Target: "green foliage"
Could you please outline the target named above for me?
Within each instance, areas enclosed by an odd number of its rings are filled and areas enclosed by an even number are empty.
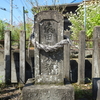
[[[28,10],[24,10],[25,13],[28,13]]]
[[[89,39],[91,39],[93,34],[93,31],[94,27],[100,25],[100,2],[95,2],[97,1],[93,2],[92,1],[90,2],[86,2],[86,37]],[[69,16],[69,17],[70,22],[71,20],[72,26],[70,26],[71,29],[73,33],[72,36],[74,39],[77,39],[78,36],[80,31],[83,30],[84,30],[84,15],[85,17],[84,10],[84,3],[83,3],[81,4],[80,4],[78,9],[77,9],[75,14],[70,13]]]
[[[2,78],[4,77],[2,76],[0,76],[0,84],[4,83],[3,82]]]
[[[1,19],[0,21],[0,40],[3,40],[4,38],[4,32],[6,23],[4,23]]]
[[[4,40],[4,31],[7,30],[11,30],[12,31],[11,34],[11,40],[19,40],[20,38],[20,31],[24,30],[24,27],[23,22],[21,22],[13,26],[12,27],[9,23],[3,22],[5,21],[0,20],[0,40]],[[32,31],[33,21],[33,20],[28,18],[26,21],[26,40],[29,40],[30,35]],[[19,41],[12,41],[12,45],[19,45]],[[28,43],[27,44],[28,46]]]
[[[33,29],[32,25],[33,27],[33,22],[31,21],[32,22],[28,21],[26,24],[26,39],[29,39],[31,32],[32,34],[32,27]]]
[[[20,38],[20,31],[24,30],[24,26],[22,22],[12,28],[12,32],[11,36],[12,40],[19,40]],[[32,31],[32,29],[33,21],[28,19],[28,21],[26,23],[26,40],[28,40]],[[15,44],[16,46],[16,43],[19,44],[19,41],[12,42],[13,46]]]
[[[91,83],[89,84],[73,84],[75,93],[75,100],[82,99],[83,98],[87,98],[88,100],[92,100],[92,87]]]

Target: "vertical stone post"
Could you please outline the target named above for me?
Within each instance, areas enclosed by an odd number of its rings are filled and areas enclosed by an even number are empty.
[[[92,78],[99,78],[100,76],[100,26],[96,26],[94,29],[93,36],[93,60],[92,73]]]
[[[97,83],[98,88],[97,91],[97,100],[100,100],[100,80],[98,80]]]
[[[10,84],[11,82],[11,31],[7,30],[6,32],[5,30],[4,39],[4,58],[5,60],[4,59],[5,73],[5,83]]]
[[[65,45],[64,46],[64,75],[66,76],[63,76],[69,80],[69,76],[70,66],[70,44],[69,43]],[[64,30],[64,35],[65,35],[69,38],[70,37],[70,33],[67,29],[65,32]]]
[[[20,36],[20,79],[19,77],[20,83],[25,83],[25,64],[26,54],[25,50],[26,40],[26,32],[25,31],[21,31]]]
[[[85,79],[85,31],[81,31],[79,35],[80,35],[79,38],[79,52],[78,65],[78,82],[79,84],[83,84]]]
[[[93,94],[92,92],[93,96],[92,94],[93,100],[100,100],[100,78],[93,78],[92,81],[92,88]]]

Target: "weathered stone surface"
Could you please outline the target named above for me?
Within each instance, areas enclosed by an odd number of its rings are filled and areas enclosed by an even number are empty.
[[[98,88],[97,95],[97,100],[100,100],[100,80],[98,80],[97,83]]]
[[[100,76],[100,26],[96,26],[94,29],[93,36],[93,60],[92,73],[92,77],[95,78],[99,78]]]
[[[92,90],[93,92],[93,100],[100,100],[100,78],[93,78],[93,83],[92,81],[93,85],[92,89],[94,90]]]
[[[11,53],[11,83],[18,83],[19,81],[19,68],[20,70],[19,61],[19,51],[17,50],[12,50]],[[27,52],[29,51],[26,50],[26,69],[25,67],[26,71],[25,76],[26,74],[25,79],[26,82],[28,78],[30,78],[34,77],[34,54],[33,50],[30,50],[30,55],[28,58],[28,53]],[[0,81],[1,79],[4,84],[5,82],[5,74],[4,59],[4,50],[0,50],[0,77],[1,75]]]
[[[70,59],[70,82],[73,83],[77,82],[78,76],[78,59],[76,58],[72,58],[74,59]],[[85,77],[85,83],[90,83],[90,81],[92,78],[92,59],[90,58],[86,58],[85,61],[85,71],[84,69]]]
[[[73,58],[78,58],[79,53],[79,49],[71,49],[70,52],[70,57]],[[92,58],[92,54],[93,50],[91,49],[85,49],[85,58]]]
[[[70,67],[70,44],[69,43],[65,45],[64,46],[64,70],[63,74],[64,72],[64,77],[68,79],[69,81],[70,79],[69,73]],[[67,38],[70,38],[70,32],[68,30],[64,31],[65,40]]]
[[[23,100],[74,100],[74,91],[72,85],[68,85],[70,84],[66,85],[31,85],[27,87],[28,86],[24,87],[23,91],[23,95],[22,93],[23,97]]]
[[[49,52],[45,52],[44,50],[40,50],[36,48],[35,49],[35,78],[36,82],[34,83],[46,83],[44,84],[53,83],[63,83],[64,77],[64,55],[63,48],[58,49],[57,51]],[[63,40],[63,16],[59,13],[56,11],[45,11],[38,13],[35,17],[34,32],[35,36],[35,40],[41,44],[43,45],[47,45],[51,46],[54,45],[62,40]]]
[[[4,55],[4,59],[5,73],[5,82],[8,84],[12,83],[11,82],[11,31],[7,31],[9,30],[5,31],[5,35],[4,46],[4,52],[5,50]]]
[[[33,80],[29,79],[27,83],[23,89],[22,94],[23,92],[23,100],[74,100],[74,90],[72,86],[68,82],[66,78],[65,80],[65,74],[67,75],[65,72],[66,69],[64,67],[64,48],[62,47],[58,49],[53,51],[45,52],[45,50],[42,50],[38,48],[35,45],[34,56],[35,60],[35,85],[32,85],[33,81],[32,83]],[[56,11],[45,11],[38,13],[35,17],[34,31],[35,37],[35,42],[37,42],[43,45],[50,46],[54,45],[62,40],[63,40],[63,16],[59,13]],[[65,85],[63,85],[67,83],[69,84]]]
[[[78,82],[79,84],[83,84],[84,83],[85,75],[84,71],[85,69],[85,31],[81,31],[80,33],[79,42],[79,48],[80,46],[79,51],[79,55],[78,60],[79,58],[78,65]]]
[[[20,76],[19,82],[22,83],[24,82],[25,84],[25,62],[26,54],[25,50],[26,40],[25,41],[26,37],[26,32],[25,31],[21,31],[20,34],[20,68],[19,72],[20,70],[19,78]]]

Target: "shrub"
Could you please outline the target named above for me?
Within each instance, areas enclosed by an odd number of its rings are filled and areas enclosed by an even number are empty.
[[[86,37],[89,39],[91,39],[93,34],[93,28],[96,26],[100,25],[100,1],[96,2],[98,1],[89,1],[91,2],[86,2]],[[79,5],[77,11],[76,9],[76,13],[72,14],[70,11],[69,18],[67,18],[71,21],[72,25],[73,26],[69,26],[71,29],[73,33],[72,36],[74,39],[77,39],[78,36],[80,31],[83,30],[84,30],[84,3],[83,3]]]
[[[5,24],[1,19],[0,22],[0,40],[3,40],[4,38],[4,36]]]

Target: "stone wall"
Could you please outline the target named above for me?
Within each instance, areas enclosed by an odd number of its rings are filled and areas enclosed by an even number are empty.
[[[74,58],[70,59],[70,82],[73,83],[77,82],[78,80],[78,59],[77,58]],[[91,82],[90,81],[92,78],[92,58],[86,58],[85,61],[85,83]]]
[[[11,53],[11,82],[14,83],[19,82],[19,68],[20,70],[19,64],[20,66],[19,61],[19,51],[17,50],[18,51],[13,50]],[[34,77],[34,74],[33,76],[34,73],[33,74],[34,69],[33,67],[34,65],[33,61],[34,63],[34,51],[32,50],[30,51],[30,55],[28,58],[28,51],[26,51],[26,63],[25,70],[26,68],[25,74],[26,72],[25,80],[27,81],[28,78]],[[5,75],[4,60],[4,51],[2,50],[0,50],[0,80],[2,80],[2,82],[5,82]]]

